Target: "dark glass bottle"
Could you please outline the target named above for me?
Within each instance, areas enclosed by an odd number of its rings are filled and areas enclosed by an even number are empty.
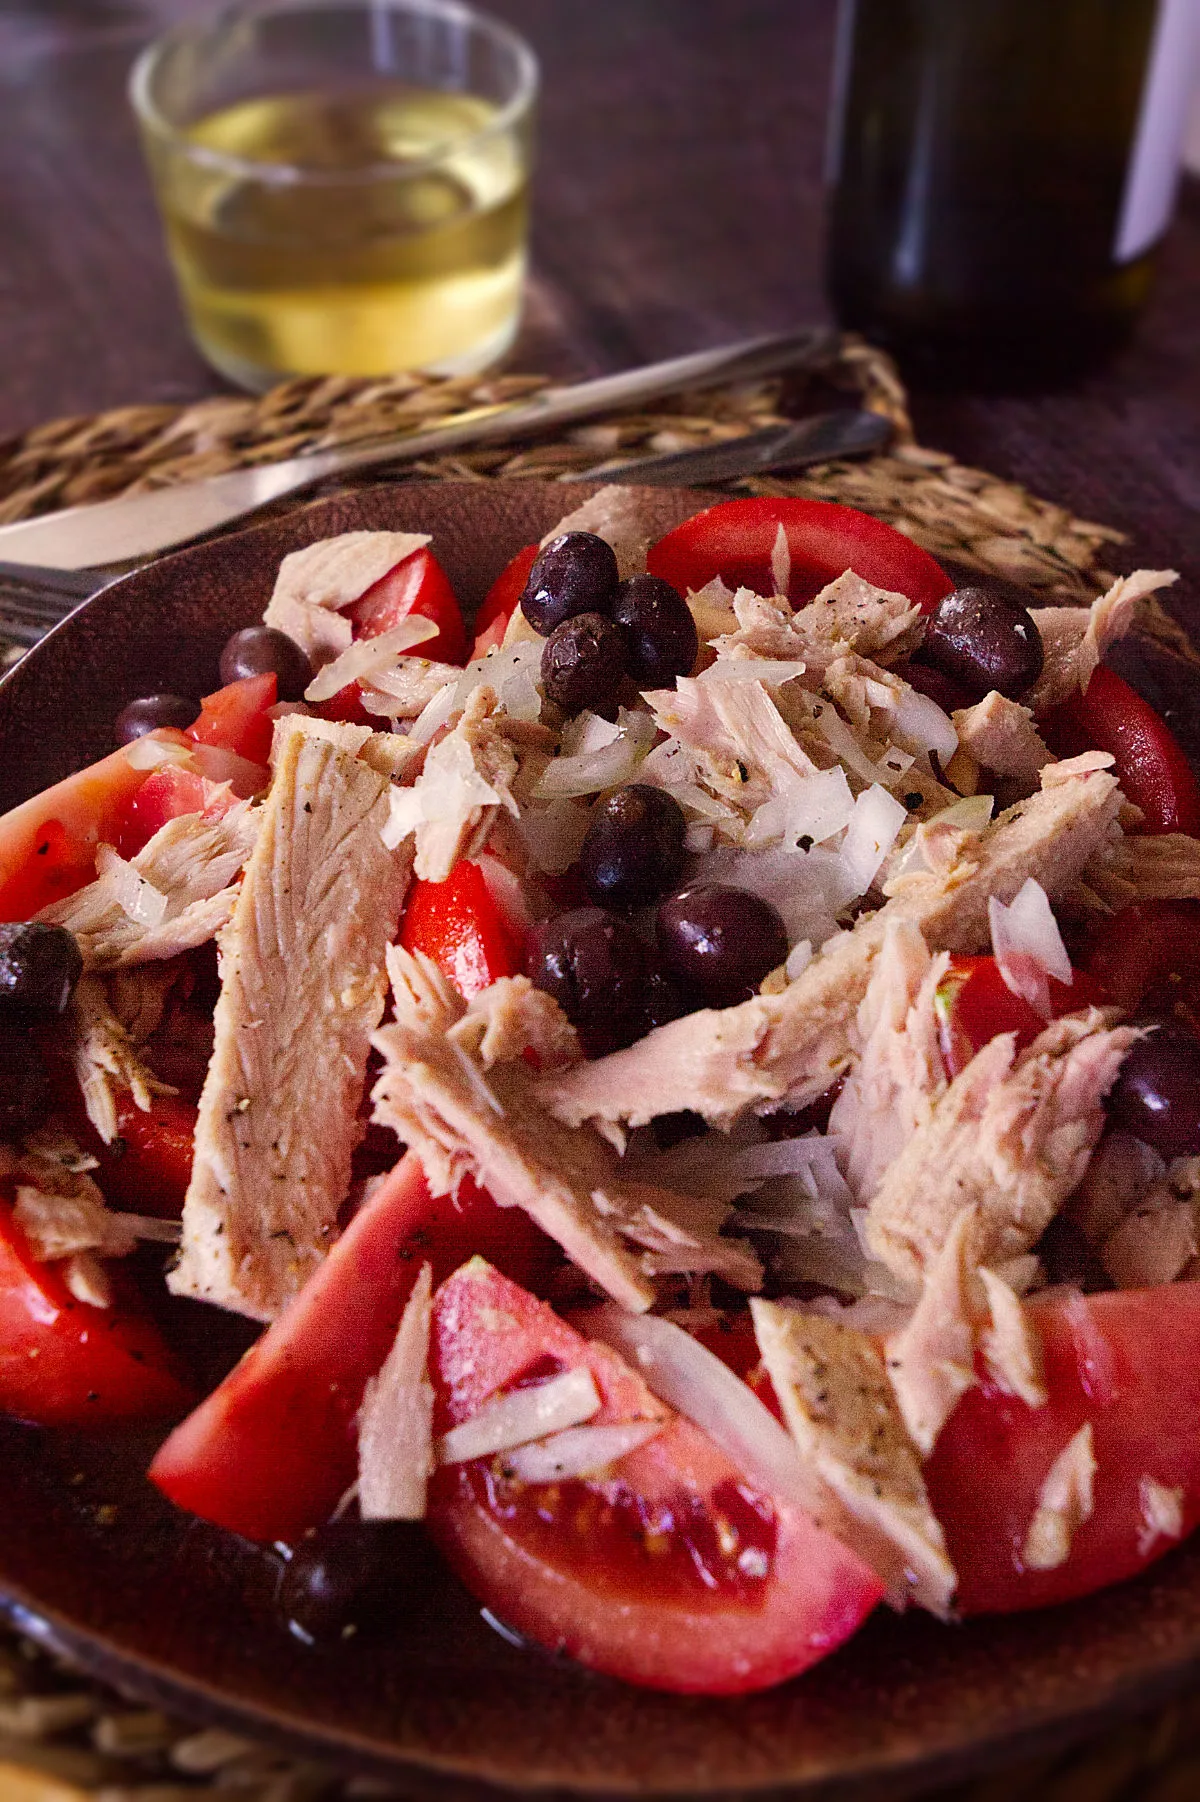
[[[841,322],[890,347],[917,375],[998,382],[1071,376],[1101,359],[1125,339],[1149,291],[1154,248],[1171,210],[1200,8],[1191,0],[843,0],[832,140],[828,267],[831,298]]]

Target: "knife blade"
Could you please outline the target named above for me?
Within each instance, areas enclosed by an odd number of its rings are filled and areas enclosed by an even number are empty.
[[[344,447],[236,471],[203,481],[74,508],[0,528],[0,559],[62,570],[98,569],[133,562],[181,544],[246,516],[272,501],[300,492],[336,475],[411,461],[454,449],[528,435],[687,389],[753,379],[823,360],[835,341],[834,333],[818,328],[757,338],[542,392],[527,401],[474,409],[438,427],[368,444]]]
[[[882,416],[863,409],[839,409],[794,422],[769,427],[721,443],[616,463],[608,462],[571,476],[569,480],[620,481],[654,485],[699,485],[729,480],[769,470],[795,469],[841,457],[862,454],[880,448],[892,435],[892,424]]]

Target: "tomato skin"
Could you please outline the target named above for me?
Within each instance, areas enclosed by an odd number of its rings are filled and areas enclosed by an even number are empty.
[[[525,1277],[547,1268],[559,1253],[521,1210],[502,1209],[466,1180],[458,1198],[432,1198],[417,1158],[409,1153],[367,1201],[301,1292],[221,1383],[170,1435],[151,1464],[149,1477],[176,1505],[253,1540],[291,1540],[327,1520],[357,1473],[356,1416],[367,1380],[381,1369],[415,1280],[427,1260],[438,1283],[480,1242]]]
[[[516,974],[521,966],[521,946],[492,896],[479,864],[462,858],[445,881],[437,883],[415,878],[411,884],[399,942],[408,950],[426,954],[468,1000],[500,978]]]
[[[994,1036],[1014,1032],[1018,1052],[1032,1044],[1047,1023],[1028,1001],[1008,988],[994,956],[954,956],[935,996],[941,1054],[949,1075],[953,1079]],[[1107,999],[1103,986],[1086,972],[1077,971],[1069,986],[1052,977],[1047,979],[1052,1019]]]
[[[837,503],[806,499],[768,497],[720,502],[674,529],[649,550],[648,572],[667,580],[682,592],[699,589],[718,574],[732,587],[747,586],[762,594],[772,594],[771,556],[779,525],[785,528],[792,561],[789,597],[795,606],[803,605],[848,568],[879,587],[902,593],[928,613],[955,585],[931,556],[882,520]]]
[[[697,1572],[688,1554],[687,1522],[711,1522],[713,1497],[727,1497],[745,1509],[755,1498],[726,1459],[697,1428],[654,1403],[636,1373],[608,1348],[586,1342],[554,1313],[476,1258],[446,1282],[435,1297],[433,1361],[439,1423],[445,1426],[469,1417],[496,1391],[549,1361],[590,1368],[603,1404],[596,1423],[665,1412],[669,1423],[659,1435],[621,1461],[619,1479],[543,1487],[523,1512],[494,1505],[490,1459],[435,1472],[430,1494],[429,1531],[461,1579],[498,1618],[535,1640],[612,1676],[676,1693],[740,1694],[782,1682],[832,1650],[854,1631],[880,1598],[880,1583],[849,1553],[798,1512],[770,1502],[771,1564],[759,1587]],[[647,1527],[629,1534],[622,1559],[603,1514],[625,1504],[627,1520],[670,1521],[667,1548],[642,1543]],[[556,1494],[569,1491],[564,1505],[555,1512]],[[575,1500],[588,1515],[581,1524]]]
[[[116,848],[126,859],[135,856],[163,826],[173,819],[190,814],[200,813],[213,820],[220,818],[236,804],[237,796],[190,767],[168,765],[152,772],[130,799],[119,826]]]
[[[110,1206],[162,1219],[179,1219],[192,1170],[197,1109],[178,1097],[156,1096],[149,1111],[141,1110],[127,1097],[118,1108],[118,1144],[106,1147],[98,1140],[93,1149],[100,1165],[95,1177]]]
[[[530,572],[541,548],[533,542],[516,553],[493,583],[478,611],[474,623],[475,637],[470,660],[481,657],[491,648],[499,646],[522,595]]]
[[[1080,955],[1083,969],[1128,1013],[1146,1003],[1169,1013],[1183,1013],[1195,1026],[1200,1015],[1200,900],[1164,901],[1135,903],[1092,926]]]
[[[98,1308],[75,1300],[54,1265],[36,1261],[14,1217],[9,1193],[0,1198],[0,1411],[40,1426],[75,1427],[133,1419],[154,1419],[182,1411],[193,1398],[157,1328],[117,1270],[112,1273],[116,1293],[111,1308]]]
[[[211,745],[230,751],[252,763],[262,766],[269,764],[273,726],[268,710],[277,703],[277,676],[272,672],[235,681],[203,698],[199,716],[186,734],[196,745]]]
[[[986,1380],[964,1396],[944,1429],[925,1469],[926,1482],[960,1579],[958,1603],[964,1613],[1013,1612],[1077,1598],[1135,1574],[1178,1543],[1160,1537],[1142,1551],[1139,1485],[1143,1475],[1182,1491],[1184,1535],[1200,1522],[1200,1284],[1179,1283],[1152,1289],[1082,1296],[1077,1292],[1049,1291],[1029,1303],[1030,1314],[1043,1339],[1049,1402],[1035,1411]],[[1096,1462],[1094,1513],[1076,1532],[1067,1561],[1052,1571],[1024,1569],[1021,1552],[1042,1484],[1052,1462],[1079,1428],[1091,1421]]]
[[[1107,751],[1115,758],[1115,770],[1125,796],[1142,810],[1145,819],[1136,830],[1148,834],[1176,832],[1200,835],[1200,786],[1181,745],[1157,711],[1113,670],[1101,664],[1093,674],[1087,690],[1052,710],[1041,723],[1048,743],[1061,755],[1070,756],[1092,748]]]
[[[146,780],[146,771],[130,765],[126,746],[25,801],[0,819],[0,921],[27,920],[47,905],[69,896],[94,878],[96,846],[101,842],[116,842],[129,801]]]
[[[416,648],[418,655],[447,663],[461,664],[466,651],[466,632],[459,605],[446,574],[427,546],[407,557],[375,584],[346,611],[353,623],[355,640],[380,636],[411,614],[418,614],[436,624],[437,635]]]

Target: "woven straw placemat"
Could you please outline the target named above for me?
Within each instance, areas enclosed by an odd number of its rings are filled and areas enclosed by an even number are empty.
[[[736,486],[736,492],[799,494],[849,503],[884,518],[934,553],[1066,599],[1090,598],[1112,580],[1108,565],[1124,535],[915,442],[903,387],[886,356],[848,337],[819,368],[794,377],[680,395],[647,411],[615,414],[562,433],[430,460],[412,472],[428,480],[555,479],[605,459],[714,443],[849,396],[889,417],[896,430],[889,450],[864,461],[827,463],[794,480],[759,479]],[[146,405],[53,422],[0,443],[0,524],[69,506],[223,473],[234,468],[434,424],[465,408],[535,392],[550,383],[538,375],[505,374],[471,380],[401,376],[384,380],[314,379],[288,383],[261,398],[221,397],[182,408]],[[0,1628],[0,1802],[191,1802],[220,1795],[252,1802],[353,1802],[395,1793],[370,1780],[346,1779],[216,1730],[197,1730],[86,1681],[17,1635]],[[1200,1798],[1200,1703],[1189,1699],[1064,1754],[1008,1768],[980,1781],[936,1792],[943,1802],[1192,1802]],[[1148,628],[1178,650],[1191,650],[1174,620],[1156,610]]]

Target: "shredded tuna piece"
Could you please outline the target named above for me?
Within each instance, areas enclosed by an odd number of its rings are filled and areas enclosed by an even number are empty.
[[[939,1045],[934,995],[950,960],[943,953],[932,959],[914,922],[900,920],[889,926],[852,1033],[852,1048],[859,1054],[834,1105],[827,1130],[842,1139],[844,1175],[860,1204],[870,1201],[886,1169],[914,1133],[930,1119],[934,1105],[948,1084]]]
[[[889,926],[898,919],[916,922],[931,949],[974,955],[989,943],[988,902],[993,895],[1007,903],[1032,875],[1054,900],[1073,887],[1080,871],[1109,845],[1121,792],[1108,772],[1075,762],[1047,766],[1057,779],[1036,795],[1008,810],[980,834],[956,834],[957,855],[943,870],[905,875],[888,883],[889,903],[828,943],[781,995],[759,996],[732,1008],[697,1012],[653,1031],[635,1045],[545,1080],[539,1092],[555,1116],[573,1126],[592,1119],[643,1125],[658,1114],[692,1109],[714,1123],[727,1124],[746,1106],[785,1099],[799,1107],[820,1097],[851,1061],[851,1030]]]
[[[795,634],[815,644],[842,641],[862,656],[884,665],[904,658],[917,648],[924,637],[924,618],[919,607],[902,594],[878,588],[848,569],[794,615]]]
[[[1177,1540],[1182,1537],[1184,1526],[1184,1493],[1181,1487],[1164,1485],[1147,1474],[1142,1476],[1139,1486],[1141,1517],[1138,1539],[1138,1554],[1144,1558],[1160,1538]]]
[[[156,1078],[141,1060],[130,1038],[110,1008],[102,979],[85,975],[76,987],[69,1016],[73,1061],[89,1120],[105,1144],[112,1144],[118,1136],[118,1091],[129,1091],[138,1109],[149,1112],[154,1095],[175,1095],[176,1089]]]
[[[1200,898],[1200,840],[1181,833],[1124,836],[1117,845],[1110,861],[1084,871],[1084,881],[1090,890],[1116,912],[1133,902]]]
[[[76,1178],[72,1194],[47,1192],[28,1183],[17,1183],[14,1217],[24,1233],[36,1258],[43,1261],[62,1260],[83,1252],[96,1251],[107,1257],[124,1257],[134,1250],[138,1238],[123,1216],[110,1212],[97,1185],[84,1175]]]
[[[352,643],[352,623],[338,611],[352,605],[399,563],[429,543],[429,534],[356,531],[316,542],[283,558],[272,596],[264,615],[264,624],[286,633],[303,648],[315,670],[345,651]]]
[[[882,1357],[871,1338],[842,1321],[756,1299],[751,1304],[759,1348],[791,1434],[808,1462],[843,1504],[850,1521],[846,1542],[877,1570],[899,1605],[909,1598],[942,1617],[948,1614],[956,1582],[941,1527],[932,1511],[918,1460],[892,1395]]]
[[[67,927],[75,935],[88,970],[103,970],[170,958],[210,940],[228,922],[236,897],[238,880],[256,838],[259,814],[243,801],[217,819],[194,813],[168,821],[128,863],[102,845],[98,854],[99,877],[77,893],[42,910],[38,919]],[[130,895],[130,884],[113,881],[112,865],[122,864],[136,885],[161,901],[153,913],[130,914],[122,901]]]
[[[1117,578],[1108,591],[1090,606],[1032,609],[1032,616],[1042,640],[1045,657],[1044,671],[1028,697],[1037,714],[1070,698],[1073,693],[1086,689],[1095,670],[1108,648],[1135,625],[1140,601],[1178,581],[1176,571],[1137,570],[1129,576]]]
[[[918,1303],[907,1323],[886,1342],[886,1367],[899,1408],[911,1439],[923,1456],[928,1456],[960,1397],[976,1383],[974,1356],[979,1311],[974,1290],[977,1266],[978,1213],[969,1205],[958,1213],[937,1255],[931,1261]]]
[[[455,1040],[474,1056],[486,1071],[498,1062],[514,1062],[532,1051],[537,1070],[563,1069],[579,1062],[583,1054],[578,1034],[553,998],[535,987],[526,976],[499,978],[470,1002],[465,1015],[453,1029]]]
[[[475,688],[456,727],[428,752],[422,772],[411,787],[393,789],[384,840],[392,848],[412,834],[415,850],[414,872],[425,881],[444,881],[460,858],[472,856],[482,849],[501,806],[517,817],[519,810],[510,789],[518,770],[518,760],[508,740],[492,721],[497,699],[490,687]]]
[[[379,1374],[368,1381],[359,1415],[359,1506],[363,1520],[415,1520],[424,1518],[427,1486],[434,1464],[433,1431],[434,1394],[427,1370],[432,1316],[432,1271],[429,1263],[423,1264],[402,1318],[395,1341]]]
[[[1128,1133],[1110,1132],[1104,1136],[1094,1152],[1080,1185],[1068,1204],[1070,1215],[1078,1224],[1091,1244],[1098,1247],[1129,1212],[1136,1208],[1166,1175],[1166,1163],[1157,1151]]]
[[[933,1265],[963,1207],[979,1208],[978,1261],[992,1265],[1028,1251],[1079,1182],[1104,1126],[1103,1101],[1137,1032],[1127,1027],[1108,1029],[1098,1009],[1052,1022],[1024,1052],[1016,1056],[1014,1035],[999,1035],[983,1047],[952,1083],[926,1126],[917,1132],[886,1173],[867,1213],[866,1234],[871,1251],[899,1275],[912,1278]]]
[[[1022,1553],[1023,1562],[1028,1568],[1038,1570],[1059,1568],[1069,1557],[1075,1533],[1092,1516],[1094,1505],[1094,1480],[1097,1468],[1094,1452],[1092,1424],[1088,1422],[1079,1429],[1052,1464],[1042,1484],[1035,1512],[1028,1529]]]
[[[562,534],[578,531],[592,533],[608,542],[616,556],[620,580],[645,572],[647,551],[651,540],[651,531],[646,522],[646,503],[636,489],[609,483],[562,518],[541,541],[543,546]]]
[[[362,1132],[356,1114],[364,1085],[369,1035],[383,1017],[386,949],[395,931],[408,881],[410,855],[384,848],[390,767],[404,746],[381,735],[292,716],[277,729],[275,773],[258,838],[222,948],[222,988],[215,1015],[215,1047],[200,1102],[194,1169],[185,1204],[182,1259],[168,1281],[175,1293],[196,1295],[260,1319],[273,1318],[324,1255],[349,1183],[351,1154]]]
[[[1017,1293],[999,1273],[983,1267],[979,1272],[990,1314],[990,1325],[981,1333],[980,1346],[989,1375],[1005,1393],[1015,1395],[1032,1408],[1039,1408],[1047,1402],[1041,1342],[1030,1316]]]
[[[951,717],[959,738],[960,748],[970,754],[982,768],[1034,787],[1043,767],[1055,760],[1036,728],[1031,709],[992,691],[974,706],[954,711]]]
[[[362,704],[369,713],[397,720],[415,720],[428,704],[452,682],[459,680],[462,672],[457,667],[411,655],[398,658],[395,668],[386,672],[377,672],[365,680],[362,690]]]
[[[594,1132],[566,1130],[543,1111],[533,1096],[533,1074],[524,1060],[494,1063],[485,1074],[468,1044],[479,1042],[479,1015],[472,1021],[463,1003],[447,993],[438,996],[422,968],[402,970],[403,956],[393,964],[404,980],[395,986],[397,1023],[377,1031],[372,1042],[386,1061],[373,1093],[376,1121],[389,1126],[417,1153],[435,1194],[451,1193],[468,1173],[502,1206],[521,1205],[582,1270],[624,1306],[640,1312],[654,1301],[654,1276],[680,1272],[716,1272],[744,1288],[756,1288],[761,1277],[757,1261],[744,1243],[718,1235],[730,1212],[727,1203],[677,1194],[627,1176],[614,1149]]]

